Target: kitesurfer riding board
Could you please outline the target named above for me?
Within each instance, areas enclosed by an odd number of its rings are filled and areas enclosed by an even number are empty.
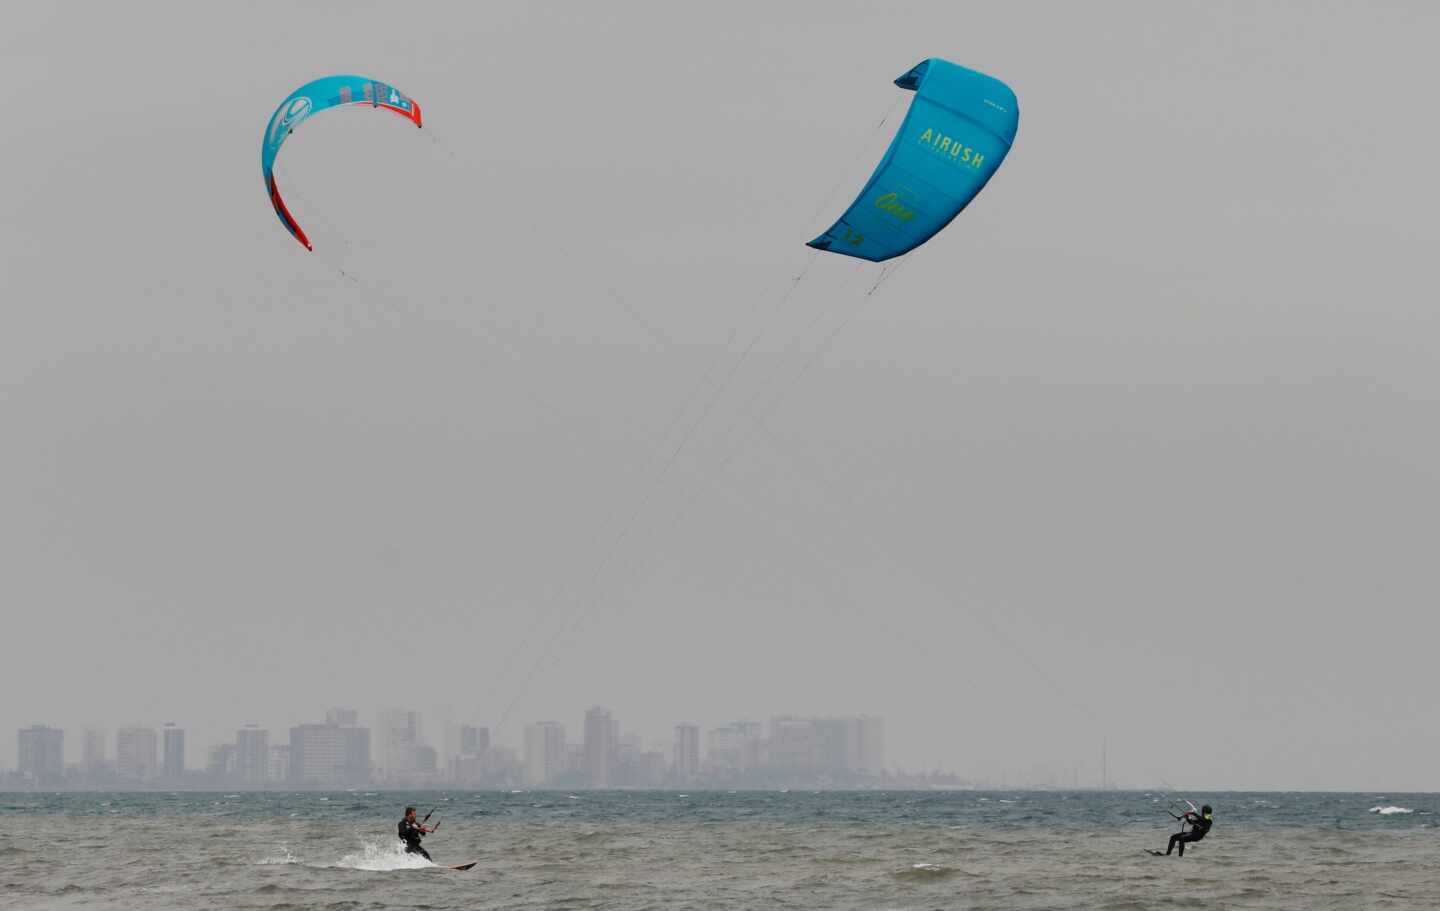
[[[1205,805],[1196,810],[1192,802],[1191,809],[1182,815],[1170,814],[1182,823],[1182,831],[1172,835],[1166,851],[1148,850],[1148,853],[1154,856],[1168,856],[1179,846],[1179,856],[1184,857],[1185,844],[1199,842],[1207,835],[1213,824],[1213,812],[1210,805]],[[1185,831],[1188,824],[1190,831]]]
[[[423,824],[429,819],[431,814],[427,813],[426,821],[417,821],[416,816],[416,807],[406,807],[404,815],[397,828],[397,833],[399,838],[405,846],[405,854],[418,854],[433,863],[433,859],[421,844],[421,839],[435,830]]]
[[[404,816],[397,826],[397,833],[405,848],[406,854],[419,854],[432,863],[433,859],[420,843],[423,837],[436,831],[439,827],[439,823],[434,827],[428,827],[426,824],[434,811],[430,811],[423,820],[416,820],[416,807],[406,807]],[[477,865],[479,861],[474,861],[457,865],[448,865],[444,868],[455,871],[466,871]]]

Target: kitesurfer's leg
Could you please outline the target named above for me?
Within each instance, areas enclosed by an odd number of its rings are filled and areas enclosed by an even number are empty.
[[[1174,849],[1177,845],[1179,849],[1178,853],[1180,857],[1184,857],[1185,844],[1198,841],[1194,832],[1187,832],[1173,834],[1170,841],[1170,849]],[[1167,855],[1171,852],[1167,849]]]
[[[427,861],[431,861],[433,864],[433,860],[426,850],[421,846],[416,845],[416,852],[424,857]],[[1183,853],[1183,846],[1182,848],[1182,855]]]

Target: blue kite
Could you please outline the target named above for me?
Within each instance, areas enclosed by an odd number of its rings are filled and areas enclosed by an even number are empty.
[[[896,86],[917,93],[893,141],[857,199],[831,228],[807,245],[818,249],[880,263],[920,246],[949,224],[976,196],[1002,163],[1014,140],[1018,126],[1018,104],[1014,91],[997,79],[938,58],[930,58],[895,80]]]
[[[273,174],[274,163],[281,145],[299,123],[320,111],[343,105],[362,104],[391,111],[411,121],[418,127],[422,127],[421,112],[418,103],[388,84],[364,77],[349,75],[335,75],[314,80],[293,91],[278,107],[270,120],[262,141],[261,165],[266,189],[277,216],[294,237],[309,250],[314,250],[307,237],[291,215],[280,196]]]

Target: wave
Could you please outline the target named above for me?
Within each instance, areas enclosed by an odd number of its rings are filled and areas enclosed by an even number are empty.
[[[280,845],[278,854],[263,858],[255,862],[258,865],[280,865],[297,864],[302,862],[300,858],[286,845]]]
[[[379,872],[399,870],[431,868],[437,866],[419,854],[407,854],[399,840],[380,840],[364,839],[361,844],[361,850],[344,856],[332,866],[337,868]]]
[[[1369,812],[1381,815],[1412,814],[1415,810],[1397,806],[1376,806],[1369,809]]]
[[[894,875],[899,878],[934,879],[948,878],[962,871],[944,865],[935,863],[922,862],[913,864],[907,869],[899,871]]]

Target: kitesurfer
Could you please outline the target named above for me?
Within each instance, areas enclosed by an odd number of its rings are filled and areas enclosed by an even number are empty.
[[[421,838],[435,830],[416,820],[416,807],[408,806],[405,810],[404,818],[398,823],[398,836],[405,845],[405,853],[410,854],[419,854],[428,860],[432,860],[429,854],[421,845]]]
[[[1183,857],[1186,844],[1201,841],[1209,831],[1213,823],[1213,812],[1211,806],[1207,804],[1202,806],[1198,812],[1193,810],[1187,811],[1180,817],[1182,824],[1182,831],[1172,835],[1166,852],[1167,856],[1179,846],[1179,856]],[[1190,827],[1189,831],[1185,831],[1186,824]]]

